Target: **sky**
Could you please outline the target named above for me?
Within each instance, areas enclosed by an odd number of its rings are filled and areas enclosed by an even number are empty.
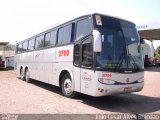
[[[110,15],[115,16],[126,19],[135,23],[136,24],[141,24],[149,22],[160,21],[160,14],[157,12],[160,11],[160,0],[0,0],[0,42],[4,41],[13,43],[14,44],[25,39],[30,37],[35,34],[48,28],[49,28],[55,24],[64,22],[68,20],[72,19],[85,14],[92,13],[96,12]],[[160,41],[157,43],[155,44],[160,44]]]

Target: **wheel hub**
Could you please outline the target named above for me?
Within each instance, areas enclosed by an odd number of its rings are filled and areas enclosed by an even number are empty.
[[[72,84],[70,79],[66,79],[64,82],[64,89],[67,94],[69,94],[73,91],[72,88]]]

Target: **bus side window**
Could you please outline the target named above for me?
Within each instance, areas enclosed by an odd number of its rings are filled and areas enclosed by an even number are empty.
[[[56,37],[57,33],[57,31],[55,29],[54,31],[46,33],[45,36],[45,44],[44,42],[45,46],[55,46],[56,42],[57,35]]]
[[[18,49],[19,45],[18,43],[16,46],[16,55],[18,53]]]
[[[76,40],[78,40],[86,36],[91,33],[92,27],[91,23],[91,19],[90,18],[86,18],[86,19],[81,20],[77,22],[77,26],[76,35]]]
[[[36,38],[35,49],[38,48],[42,48],[44,45],[44,35],[42,35],[37,37]]]
[[[81,43],[77,44],[74,46],[74,65],[76,66],[80,66],[80,59],[81,61],[80,56],[80,44]]]
[[[72,25],[73,27],[73,24],[69,24],[69,25],[63,27],[58,30],[58,42],[57,43],[58,45],[63,44],[67,44],[71,42],[72,42],[73,36],[72,27],[73,29]]]
[[[18,43],[17,49],[17,53],[21,53],[22,51],[22,43],[20,43],[19,45]]]
[[[58,31],[58,39],[57,43],[58,45],[62,44],[63,38],[63,28],[60,28]]]
[[[55,45],[57,40],[57,30],[55,30],[51,32],[50,44],[53,45]]]
[[[22,46],[23,46],[22,52],[23,52],[27,51],[28,45],[28,40],[26,41],[24,41]]]
[[[35,39],[33,38],[34,39],[30,39],[28,43],[28,50],[33,50],[34,49]]]
[[[35,49],[38,48],[39,48],[40,42],[40,37],[36,37],[35,42]]]
[[[49,32],[50,33],[46,33],[45,36],[45,46],[50,46],[51,33]]]
[[[63,39],[62,44],[66,44],[71,42],[72,32],[72,24],[68,25],[63,28]]]

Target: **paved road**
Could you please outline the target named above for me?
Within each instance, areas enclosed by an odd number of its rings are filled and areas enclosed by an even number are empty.
[[[138,93],[125,94],[96,98],[84,95],[80,95],[74,99],[70,99],[62,96],[59,88],[51,85],[36,81],[33,81],[33,83],[27,83],[17,78],[16,74],[12,71],[0,71],[0,113],[12,113],[19,114],[17,113],[26,114],[30,114],[28,113],[34,114],[38,113],[39,114],[44,113],[48,114],[49,113],[54,113],[61,114],[65,113],[70,114],[74,113],[75,114],[93,114],[106,113],[104,114],[111,113],[130,113],[134,114],[153,113],[160,113],[160,72],[156,72],[146,71],[145,74],[145,85],[144,90]]]

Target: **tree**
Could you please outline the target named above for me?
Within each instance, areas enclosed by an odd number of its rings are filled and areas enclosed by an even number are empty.
[[[160,58],[160,46],[156,49],[155,53],[155,57],[156,59]]]

